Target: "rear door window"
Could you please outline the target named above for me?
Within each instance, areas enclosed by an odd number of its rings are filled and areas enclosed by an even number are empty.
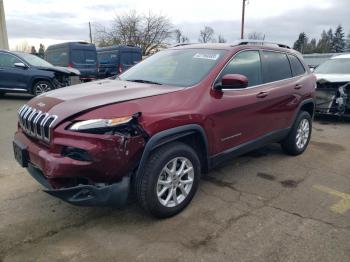
[[[61,48],[63,49],[58,49],[50,50],[46,51],[46,55],[45,59],[52,64],[58,66],[67,66],[69,62],[68,59],[68,51],[69,50]]]
[[[290,64],[286,54],[278,52],[270,51],[263,51],[263,77],[264,83],[273,82],[293,77],[292,76],[292,74]]]
[[[238,53],[224,69],[220,75],[219,82],[223,76],[227,74],[240,74],[246,76],[248,79],[248,86],[253,86],[262,84],[261,63],[259,51],[245,51]]]
[[[98,55],[99,63],[102,64],[116,64],[118,61],[118,51],[116,50],[117,51],[113,51],[99,52]]]
[[[293,55],[288,55],[289,60],[290,62],[293,75],[293,76],[297,76],[302,75],[305,73],[305,69],[303,65],[297,57]]]
[[[96,52],[95,52],[91,50],[81,50],[73,49],[71,52],[72,58],[72,62],[76,64],[95,64],[96,62]]]

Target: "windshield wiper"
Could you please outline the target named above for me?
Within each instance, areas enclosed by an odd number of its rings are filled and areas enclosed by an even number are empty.
[[[154,84],[158,85],[162,85],[161,83],[153,81],[138,79],[132,79],[130,80],[125,80],[127,81],[134,82],[143,83]]]

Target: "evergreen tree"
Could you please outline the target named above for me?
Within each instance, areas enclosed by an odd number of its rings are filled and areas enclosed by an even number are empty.
[[[349,52],[350,52],[350,31],[347,37],[346,44],[347,42],[346,46],[346,50],[344,51]]]
[[[42,58],[44,58],[45,50],[45,48],[43,44],[40,44],[39,51],[38,52],[38,56]]]
[[[331,52],[331,39],[329,39],[329,35],[324,29],[321,35],[321,38],[319,40],[317,44],[316,52],[321,53],[327,53]]]
[[[336,30],[333,37],[332,42],[332,52],[338,53],[343,52],[344,52],[346,45],[346,43],[342,26],[340,25],[339,25]]]
[[[317,52],[317,47],[316,40],[314,37],[309,43],[308,42],[304,51],[304,53],[309,54]]]
[[[293,48],[298,51],[302,53],[303,53],[307,50],[305,50],[307,47],[308,39],[305,33],[306,32],[303,32],[299,34],[298,40],[294,43]]]
[[[327,33],[327,35],[329,43],[329,51],[330,53],[334,52],[333,41],[334,36],[333,33],[332,29],[330,28]]]

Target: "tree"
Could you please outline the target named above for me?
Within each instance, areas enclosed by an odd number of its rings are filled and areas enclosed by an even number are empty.
[[[205,26],[203,30],[200,31],[199,42],[203,43],[207,43],[213,41],[214,34],[214,30],[210,27],[209,26]]]
[[[305,54],[309,54],[317,52],[317,43],[315,38],[313,38],[308,44],[307,42],[304,52]]]
[[[43,44],[40,44],[40,46],[38,52],[38,56],[42,58],[44,58],[45,52],[45,48]]]
[[[94,41],[98,46],[118,45],[118,44],[138,46],[142,49],[143,55],[147,55],[165,46],[167,40],[172,36],[172,25],[170,20],[166,16],[160,15],[156,15],[150,12],[146,15],[138,15],[135,10],[121,15],[117,15],[114,19],[110,28],[99,25],[94,25],[95,36]]]
[[[30,53],[34,55],[37,55],[37,52],[35,46],[32,46],[31,48],[31,52]]]
[[[345,41],[343,29],[341,25],[340,25],[337,27],[332,40],[332,52],[339,53],[344,51],[346,47],[346,41]]]
[[[226,43],[227,41],[220,33],[218,36],[218,43]]]
[[[331,52],[331,38],[330,40],[329,35],[324,29],[321,35],[321,37],[317,43],[316,52],[321,53],[327,53]]]
[[[344,51],[349,52],[350,52],[350,31],[347,37],[346,44],[347,42],[346,46],[346,50]]]
[[[294,43],[293,48],[298,51],[302,53],[304,53],[305,50],[307,46],[308,40],[307,36],[306,36],[305,32],[303,32],[299,34],[298,40]]]
[[[189,41],[188,37],[184,36],[181,30],[179,29],[175,29],[173,32],[176,44],[177,43],[185,43],[189,42]]]
[[[258,32],[253,32],[248,34],[248,39],[255,40],[265,40],[265,34]]]
[[[31,47],[28,43],[27,41],[21,41],[18,45],[17,43],[15,50],[18,51],[23,52],[30,53],[31,49]]]
[[[329,52],[334,52],[333,41],[333,37],[334,37],[332,29],[330,28],[327,33],[327,35],[329,42]]]

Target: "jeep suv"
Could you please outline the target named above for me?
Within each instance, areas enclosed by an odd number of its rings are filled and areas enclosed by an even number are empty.
[[[68,89],[55,90],[38,96],[19,109],[19,122],[13,145],[16,160],[36,179],[45,187],[45,192],[75,205],[111,205],[119,207],[124,205],[130,193],[134,194],[142,207],[156,217],[168,217],[177,214],[189,204],[198,187],[200,175],[228,159],[240,155],[269,143],[278,142],[287,154],[296,155],[303,153],[310,141],[314,104],[315,78],[304,63],[300,54],[284,45],[261,42],[242,42],[232,44],[198,44],[178,46],[159,52],[126,71],[114,80],[108,79],[74,86]]]

